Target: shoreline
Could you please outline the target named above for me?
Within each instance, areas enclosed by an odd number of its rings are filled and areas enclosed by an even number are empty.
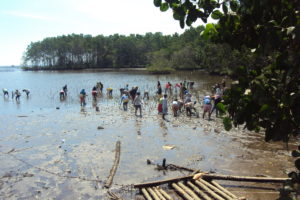
[[[200,72],[205,72],[210,73],[204,69],[189,69],[191,68],[183,69],[174,69],[174,70],[167,73],[162,69],[162,71],[157,71],[153,72],[150,70],[146,68],[91,68],[73,69],[52,69],[44,68],[46,69],[27,68],[25,69],[21,67],[20,69],[23,71],[54,71],[58,72],[60,71],[64,72],[69,71],[102,71],[106,72],[115,71],[119,71],[123,72],[130,71],[138,71],[149,72],[149,74],[154,74],[152,75],[159,74],[171,74],[171,73],[184,71],[191,72],[199,71]],[[221,73],[220,75],[222,76]]]

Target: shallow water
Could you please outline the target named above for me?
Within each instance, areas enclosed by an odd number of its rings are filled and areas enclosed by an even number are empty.
[[[175,83],[185,80],[190,81],[195,81],[195,88],[192,92],[196,101],[209,93],[211,85],[219,81],[221,77],[215,77],[199,72],[182,72],[170,75],[150,75],[142,71],[135,71],[119,72],[115,71],[37,72],[26,72],[10,68],[0,68],[0,87],[10,89],[30,89],[31,95],[27,99],[23,93],[19,103],[10,98],[4,98],[1,93],[0,110],[0,162],[0,198],[8,199],[107,199],[106,192],[102,187],[110,172],[115,156],[115,145],[117,141],[121,141],[121,159],[111,188],[126,199],[136,199],[135,193],[130,186],[132,184],[175,177],[187,174],[179,171],[155,171],[155,166],[146,164],[147,158],[156,163],[161,163],[162,159],[166,157],[167,162],[204,171],[213,171],[221,174],[244,175],[254,176],[263,175],[278,177],[286,177],[286,173],[293,168],[292,158],[284,143],[265,143],[262,135],[242,130],[237,128],[230,131],[225,131],[219,118],[215,118],[211,121],[201,118],[187,117],[182,114],[178,118],[168,115],[169,122],[164,121],[157,113],[154,95],[157,81],[160,80],[163,86],[168,81]],[[129,104],[129,111],[123,112],[119,105],[119,88],[124,87],[127,82],[130,87],[138,85],[142,92],[146,90],[150,91],[150,100],[145,102],[142,118],[134,115],[133,105]],[[246,184],[250,187],[241,189],[234,183],[223,182],[236,194],[253,199],[276,199],[278,185],[260,185],[266,189],[256,188],[257,184]],[[104,84],[104,88],[110,87],[114,88],[113,98],[109,98],[105,95],[98,99],[97,104],[100,108],[100,112],[96,112],[90,93],[94,84],[100,81]],[[78,92],[83,88],[88,92],[87,106],[82,109],[79,104]],[[68,85],[68,98],[64,101],[60,101],[58,93],[64,84]],[[165,150],[163,145],[173,145],[175,149]],[[290,151],[296,146],[291,142]],[[200,105],[196,104],[198,110],[201,110]],[[101,125],[104,129],[98,130]]]

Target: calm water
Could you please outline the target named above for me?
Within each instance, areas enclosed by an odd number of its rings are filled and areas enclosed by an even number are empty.
[[[8,89],[10,93],[16,89],[22,90],[26,88],[30,90],[31,94],[28,100],[24,92],[18,105],[12,98],[6,99],[0,103],[0,110],[7,113],[8,112],[29,112],[38,109],[51,109],[58,106],[64,106],[68,108],[77,107],[79,103],[79,99],[78,96],[81,89],[85,89],[89,95],[87,102],[91,101],[91,91],[93,86],[100,81],[104,84],[104,90],[109,87],[114,88],[113,96],[118,99],[119,95],[119,89],[129,83],[129,87],[135,86],[139,86],[141,92],[148,90],[151,96],[155,94],[157,81],[160,80],[163,87],[166,82],[170,81],[173,83],[182,82],[183,80],[196,82],[195,88],[203,90],[207,90],[212,84],[217,82],[221,78],[209,76],[200,72],[195,73],[187,72],[182,72],[170,75],[151,75],[146,72],[140,71],[118,72],[81,71],[69,72],[51,72],[47,71],[43,72],[39,72],[23,71],[15,68],[7,67],[2,67],[0,70],[1,77],[0,82],[0,89],[4,88]],[[68,99],[62,103],[59,99],[59,92],[66,83],[68,86]],[[106,98],[101,99],[107,103]]]
[[[180,72],[169,75],[150,75],[143,71],[111,72],[89,71],[63,72],[26,72],[11,68],[0,68],[0,88],[6,88],[10,91],[17,89],[21,90],[25,88],[30,90],[31,94],[29,98],[23,93],[19,103],[10,98],[4,98],[2,92],[0,96],[0,167],[0,199],[107,199],[106,192],[102,187],[113,164],[115,143],[121,140],[121,160],[111,188],[126,199],[136,199],[135,192],[130,190],[131,184],[182,176],[186,173],[176,171],[158,172],[153,165],[147,165],[145,160],[149,159],[156,163],[161,163],[162,159],[166,158],[167,162],[204,171],[213,171],[224,174],[243,175],[265,175],[277,177],[285,177],[287,171],[293,168],[293,162],[290,156],[290,150],[296,147],[292,143],[288,151],[283,143],[264,143],[262,134],[253,133],[237,128],[228,132],[224,130],[221,120],[213,116],[213,120],[191,117],[187,117],[183,114],[176,118],[168,115],[169,122],[162,120],[161,116],[157,114],[156,103],[153,98],[158,80],[164,85],[167,81],[174,83],[184,81],[195,81],[195,88],[192,92],[195,100],[201,99],[204,95],[209,94],[211,86],[220,80],[220,77],[215,77],[199,72]],[[143,118],[136,117],[131,103],[128,112],[122,111],[119,106],[119,88],[124,87],[126,83],[131,86],[139,86],[141,91],[148,90],[151,97],[143,107]],[[275,190],[279,185],[261,185],[269,190],[261,190],[254,184],[250,185],[251,189],[240,189],[232,186],[228,189],[240,196],[245,196],[251,199],[275,199],[279,193]],[[93,106],[90,93],[95,83],[100,81],[104,84],[104,90],[108,87],[114,88],[113,98],[109,99],[105,95],[98,100],[97,104],[100,108],[100,112],[96,112]],[[78,92],[84,88],[88,93],[87,106],[82,109],[79,105]],[[66,83],[69,91],[67,99],[61,103],[59,99],[59,92]],[[163,149],[166,144],[176,147],[170,150]],[[97,126],[104,126],[103,130],[98,130]],[[197,108],[201,112],[200,104],[196,104]]]

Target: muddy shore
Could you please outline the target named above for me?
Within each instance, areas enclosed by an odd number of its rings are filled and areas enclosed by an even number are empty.
[[[283,143],[264,143],[262,135],[241,130],[235,129],[229,132],[225,131],[219,118],[215,118],[211,121],[201,118],[187,117],[183,114],[177,118],[168,115],[169,122],[164,121],[156,112],[156,104],[151,100],[143,107],[143,117],[135,117],[132,105],[126,113],[119,108],[117,101],[111,100],[113,105],[100,105],[100,112],[96,112],[92,105],[83,108],[51,110],[45,111],[35,111],[26,116],[16,115],[1,115],[0,122],[9,121],[1,130],[0,144],[1,160],[6,163],[0,167],[1,175],[0,182],[1,196],[10,199],[26,199],[30,198],[45,199],[91,199],[107,199],[106,190],[102,188],[114,161],[114,150],[116,141],[121,141],[121,159],[111,189],[127,199],[135,199],[135,193],[130,186],[132,184],[181,176],[188,173],[177,171],[156,171],[154,166],[145,164],[148,158],[155,163],[161,163],[162,159],[166,158],[167,162],[186,167],[225,174],[254,176],[261,175],[276,177],[286,177],[286,173],[293,166],[290,154]],[[263,190],[257,189],[259,193],[252,188],[248,189],[232,188],[235,193],[253,199],[260,199],[258,195],[262,195],[261,199],[271,199],[279,193],[275,190],[278,186],[267,186],[274,189]],[[168,150],[164,149],[165,144],[174,147]],[[97,129],[98,125],[104,129]]]
[[[288,150],[285,143],[277,142],[265,143],[263,134],[249,132],[240,128],[235,128],[230,131],[225,131],[220,119],[213,114],[213,120],[192,117],[188,117],[183,114],[176,118],[170,115],[166,116],[169,122],[162,120],[162,116],[157,114],[157,107],[156,102],[153,98],[157,79],[164,83],[170,80],[174,83],[184,80],[196,82],[193,94],[197,101],[210,92],[210,86],[221,78],[200,73],[181,72],[177,74],[157,76],[136,72],[36,72],[12,71],[2,71],[1,85],[10,90],[27,88],[31,90],[31,94],[29,98],[22,96],[19,104],[11,98],[7,99],[1,96],[0,107],[0,162],[0,199],[108,199],[107,191],[103,186],[108,177],[115,158],[115,146],[117,141],[121,142],[120,162],[115,175],[111,190],[125,199],[140,199],[136,191],[131,188],[132,184],[177,177],[188,174],[183,171],[157,171],[153,165],[147,165],[147,158],[154,163],[161,163],[164,157],[170,163],[207,172],[232,175],[286,177],[288,172],[294,169],[293,161],[290,155],[291,151],[296,148],[297,141],[291,141]],[[131,86],[139,85],[142,91],[149,90],[151,98],[143,107],[143,117],[135,117],[133,106],[129,104],[129,109],[126,113],[121,109],[118,89],[127,83]],[[266,184],[261,185],[249,183],[245,188],[238,187],[236,183],[228,182],[220,182],[236,195],[254,199],[272,200],[277,198],[280,185]],[[109,86],[115,88],[113,98],[102,97],[98,99],[99,112],[97,112],[89,94],[86,108],[80,108],[78,94],[82,88],[91,88],[97,81],[103,81],[105,88]],[[65,101],[59,101],[58,91],[67,83],[69,87],[69,95]],[[197,102],[196,107],[201,114],[202,109]],[[97,129],[100,125],[104,129]],[[168,146],[173,148],[163,148]]]

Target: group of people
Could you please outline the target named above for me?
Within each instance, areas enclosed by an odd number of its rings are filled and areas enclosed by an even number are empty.
[[[214,94],[210,96],[210,95],[205,96],[203,100],[203,119],[205,116],[207,112],[208,114],[208,119],[211,119],[211,115],[215,110],[216,112],[216,117],[218,117],[220,113],[220,111],[218,105],[222,100],[222,97],[226,89],[226,82],[224,78],[221,83],[219,83],[215,84],[212,88],[212,93]]]
[[[170,108],[171,108],[174,117],[177,117],[184,109],[187,115],[190,116],[194,115],[199,117],[198,111],[195,107],[196,101],[192,101],[192,95],[191,90],[193,90],[194,82],[188,82],[186,81],[174,84],[174,86],[169,82],[166,83],[164,89],[164,94],[161,84],[158,80],[156,88],[156,97],[158,105],[157,107],[158,113],[162,115],[162,118],[166,120],[166,116],[168,113],[168,101],[172,96],[171,104]],[[120,97],[121,95],[120,103],[123,107],[124,112],[128,110],[128,103],[131,101],[135,109],[136,116],[139,111],[139,116],[142,116],[142,106],[145,99],[149,101],[149,91],[144,91],[144,95],[142,96],[138,86],[130,87],[127,83],[125,86],[120,89]],[[203,113],[202,117],[204,118],[207,112],[208,114],[208,119],[211,119],[211,115],[215,110],[217,118],[219,114],[219,109],[217,105],[222,101],[222,96],[225,89],[225,79],[221,82],[213,86],[213,95],[207,95],[203,98],[202,105],[203,109]],[[103,84],[99,82],[94,86],[93,86],[91,94],[92,94],[93,100],[97,100],[97,98],[103,91]],[[85,89],[81,89],[79,96],[80,100],[80,105],[85,107],[87,93]],[[60,97],[63,98],[67,95],[67,85],[65,85],[60,92]],[[106,90],[108,96],[112,96],[113,88],[109,87]]]
[[[21,94],[20,90],[16,89],[15,91],[11,91],[11,96],[13,100],[15,98],[16,101],[20,101]],[[8,89],[4,88],[2,89],[4,98],[9,98],[9,93]],[[21,91],[25,93],[27,98],[29,98],[30,92],[30,90],[28,89],[24,89]]]

